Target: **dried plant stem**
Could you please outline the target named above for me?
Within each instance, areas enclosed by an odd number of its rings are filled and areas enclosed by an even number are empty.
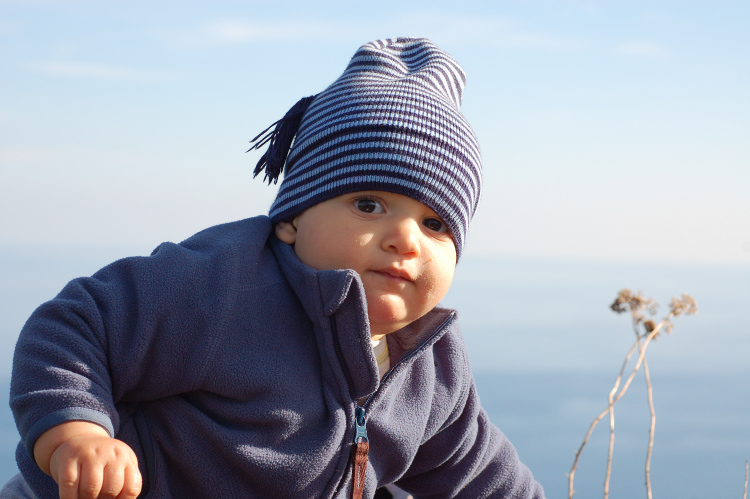
[[[644,337],[639,337],[630,349],[624,360],[623,365],[617,378],[613,389],[610,393],[608,407],[604,410],[593,420],[585,437],[581,445],[575,455],[574,463],[568,476],[569,480],[568,498],[572,499],[574,495],[574,476],[581,454],[595,427],[606,415],[610,413],[613,406],[627,391],[632,381],[642,365],[648,345],[658,334],[663,326],[674,316],[671,312],[667,317],[660,322],[649,334]],[[626,367],[636,348],[639,350],[639,355],[631,372],[620,389],[619,386]],[[608,461],[608,470],[611,469],[611,449]],[[605,483],[605,495],[609,477],[609,470]],[[609,441],[612,442],[612,436]],[[616,392],[615,396],[611,395]]]
[[[569,480],[569,499],[572,499],[574,492],[573,486],[575,473],[580,456],[594,429],[601,419],[609,412],[610,408],[614,403],[613,395],[617,392],[624,372],[630,359],[636,348],[639,342],[639,339],[630,349],[627,354],[609,396],[609,406],[593,420],[578,450],[575,455],[574,463],[568,476]]]
[[[645,476],[647,492],[647,498],[652,499],[652,491],[650,477],[650,466],[652,454],[654,439],[656,418],[655,414],[655,410],[653,402],[653,393],[649,370],[647,361],[644,359],[643,365],[644,375],[646,381],[650,414],[650,419],[649,440],[645,468]]]
[[[609,393],[609,407],[607,408],[609,413],[609,448],[607,451],[607,472],[604,476],[604,499],[609,499],[609,479],[612,474],[612,458],[615,448],[615,415],[614,390]]]
[[[744,492],[743,499],[747,499],[748,479],[748,460],[746,460],[745,475]]]
[[[643,362],[644,376],[646,384],[649,407],[650,415],[650,422],[648,447],[645,465],[645,480],[647,492],[647,499],[652,499],[652,492],[650,476],[650,466],[654,441],[656,417],[655,414],[655,409],[653,401],[653,392],[648,363],[645,357]],[[639,322],[638,318],[634,316],[632,325],[636,338],[639,338]],[[641,346],[639,342],[639,353],[641,350]]]
[[[649,344],[658,334],[662,326],[672,318],[672,314],[670,314],[656,326],[652,332],[647,335],[641,344],[639,356],[633,369],[623,385],[623,387],[615,398],[613,403],[616,403],[624,394],[627,390],[630,384],[639,370],[644,360],[646,350]],[[639,346],[637,342],[635,346]]]

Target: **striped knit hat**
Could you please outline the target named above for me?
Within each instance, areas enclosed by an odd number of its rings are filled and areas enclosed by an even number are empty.
[[[459,256],[462,250],[469,223],[477,207],[481,188],[481,161],[479,147],[473,131],[460,111],[460,103],[465,81],[464,72],[454,59],[424,38],[398,38],[375,41],[364,45],[356,52],[342,76],[320,94],[302,99],[276,125],[275,130],[261,137],[268,129],[254,139],[254,149],[270,142],[269,149],[256,166],[255,175],[264,169],[269,183],[277,180],[283,167],[285,175],[269,214],[274,223],[291,219],[306,209],[333,197],[357,191],[374,190],[403,194],[424,204],[437,213],[450,229]]]

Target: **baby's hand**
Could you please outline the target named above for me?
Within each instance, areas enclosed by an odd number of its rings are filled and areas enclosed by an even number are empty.
[[[63,431],[62,442],[56,446],[49,457],[48,468],[40,465],[58,484],[60,499],[76,499],[111,498],[124,499],[137,497],[141,490],[142,483],[136,456],[132,449],[122,441],[109,437],[104,429],[91,423],[73,422],[61,425],[91,425],[91,428],[83,427],[88,431]],[[59,426],[48,431],[60,430]]]

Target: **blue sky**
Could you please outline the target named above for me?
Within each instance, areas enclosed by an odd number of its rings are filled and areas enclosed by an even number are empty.
[[[750,81],[750,4],[743,1],[589,1],[581,0],[353,2],[159,1],[0,1],[0,246],[115,246],[146,253],[163,240],[178,241],[207,226],[266,212],[275,191],[250,175],[258,154],[245,152],[249,139],[279,117],[299,98],[322,90],[339,75],[358,46],[373,39],[401,35],[428,36],[465,66],[468,76],[463,109],[478,135],[483,150],[486,182],[482,202],[469,235],[466,255],[560,259],[750,264]]]

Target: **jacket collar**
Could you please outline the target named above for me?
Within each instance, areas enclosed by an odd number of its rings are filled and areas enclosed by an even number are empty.
[[[294,291],[315,327],[316,332],[330,332],[317,339],[322,351],[322,356],[332,363],[341,365],[344,377],[348,379],[351,398],[360,398],[374,392],[379,383],[379,376],[370,341],[370,333],[364,289],[358,274],[353,270],[328,270],[318,271],[301,262],[290,245],[282,242],[273,233],[270,237],[270,246],[289,284]]]
[[[351,292],[358,294],[364,299],[364,292],[358,274],[353,270],[332,270],[318,271],[304,264],[296,255],[292,246],[279,240],[275,235],[271,233],[270,238],[271,247],[290,285],[300,299],[308,315],[315,322],[322,317],[330,317],[340,308]],[[369,324],[367,324],[367,330],[369,337]]]
[[[270,237],[270,246],[288,282],[300,300],[308,316],[315,326],[316,331],[331,332],[318,339],[323,358],[327,358],[328,362],[342,365],[343,373],[350,381],[349,391],[352,398],[361,398],[374,392],[380,384],[380,378],[376,361],[372,352],[365,294],[359,275],[353,270],[332,270],[318,271],[301,262],[290,245],[281,241],[272,233]],[[453,310],[437,307],[423,317],[387,336],[392,364],[438,341],[447,331],[446,325],[454,321],[456,314]]]

